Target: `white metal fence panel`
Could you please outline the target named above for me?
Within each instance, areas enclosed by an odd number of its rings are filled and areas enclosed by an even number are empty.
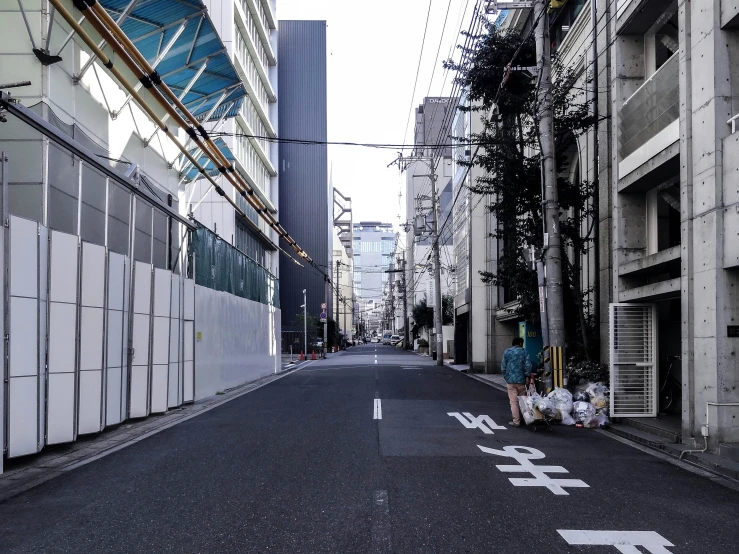
[[[103,412],[104,403],[103,388],[103,380],[105,328],[106,247],[83,242],[81,250],[81,283],[79,380],[78,421],[78,434],[95,433],[101,431],[104,425]]]
[[[610,366],[611,378],[610,401],[612,417],[655,417],[657,413],[657,329],[656,310],[654,304],[636,304],[620,303],[610,305]]]
[[[166,412],[168,405],[169,349],[172,273],[168,270],[157,268],[154,272],[154,284],[152,352],[151,393],[151,412],[156,413]]]
[[[150,414],[150,367],[151,313],[152,265],[137,261],[134,263],[133,290],[133,311],[131,336],[132,340],[131,373],[130,378],[129,417],[143,417]]]
[[[9,231],[6,262],[8,270],[6,322],[9,335],[7,369],[8,380],[7,389],[7,457],[20,456],[38,452],[43,445],[43,429],[42,393],[45,387],[43,367],[39,361],[44,350],[39,331],[39,262],[41,251],[39,243],[39,224],[12,215],[9,219]]]
[[[126,395],[128,375],[127,366],[127,341],[123,339],[127,335],[128,319],[127,321],[128,310],[125,301],[127,297],[127,279],[128,261],[126,257],[110,251],[108,257],[107,280],[107,330],[106,337],[107,349],[105,379],[105,425],[115,425],[121,423],[126,417]]]
[[[170,312],[169,364],[168,395],[168,407],[175,407],[182,404],[182,388],[183,384],[182,373],[182,332],[183,328],[182,321],[182,305],[183,283],[182,279],[179,275],[173,274],[172,278]]]
[[[79,237],[52,230],[50,238],[48,340],[47,425],[47,444],[56,444],[76,440],[76,403],[78,379],[77,370],[78,340],[77,318],[79,285],[78,272]]]
[[[194,354],[195,330],[194,326],[195,310],[195,282],[191,279],[184,279],[183,306],[183,402],[190,402],[194,401],[194,393],[195,389]]]

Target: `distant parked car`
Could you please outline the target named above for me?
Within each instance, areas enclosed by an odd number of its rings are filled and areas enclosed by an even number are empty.
[[[399,341],[400,343],[401,339],[399,335],[392,335],[389,341],[390,345],[395,346]]]

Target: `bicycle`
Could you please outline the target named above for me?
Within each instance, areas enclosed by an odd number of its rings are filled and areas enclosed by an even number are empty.
[[[669,363],[664,379],[660,388],[659,397],[660,413],[665,413],[671,406],[674,400],[674,390],[676,386],[680,392],[681,390],[681,384],[672,374],[672,369],[675,362],[682,359],[680,355],[668,356],[667,359]]]

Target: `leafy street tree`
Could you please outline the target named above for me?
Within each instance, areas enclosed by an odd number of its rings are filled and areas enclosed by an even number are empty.
[[[433,308],[428,306],[425,297],[412,307],[411,313],[414,323],[412,330],[414,338],[417,338],[421,329],[430,329],[434,327]],[[453,296],[449,294],[442,295],[442,321],[444,325],[452,325],[454,322],[453,307]]]
[[[482,33],[471,38],[470,47],[463,48],[462,65],[448,60],[444,66],[458,73],[457,82],[468,90],[469,106],[460,109],[486,114],[495,106],[493,117],[485,121],[482,132],[470,136],[469,141],[482,145],[473,163],[485,170],[470,187],[471,192],[488,198],[488,209],[496,215],[498,229],[490,234],[502,244],[496,272],[480,272],[482,281],[503,287],[520,302],[520,317],[533,322],[539,322],[537,275],[526,265],[523,255],[524,249],[533,246],[540,249],[543,245],[542,198],[539,139],[537,129],[538,108],[536,76],[524,71],[512,70],[508,63],[515,58],[514,66],[536,66],[534,41],[524,39],[518,32],[503,31],[488,21]],[[559,65],[555,59],[553,63],[553,92],[555,144],[561,223],[566,334],[569,353],[589,360],[596,352],[595,323],[588,301],[590,290],[582,290],[580,283],[584,256],[592,242],[597,208],[594,183],[581,180],[578,164],[577,139],[595,124],[584,90],[591,82],[586,76],[584,86],[575,86],[578,76],[570,69]],[[463,137],[453,137],[457,141],[468,140]]]

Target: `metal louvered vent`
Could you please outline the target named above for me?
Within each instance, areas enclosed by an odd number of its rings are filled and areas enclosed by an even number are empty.
[[[610,305],[609,313],[610,329],[610,367],[611,381],[610,404],[612,417],[656,417],[657,407],[657,331],[655,306],[651,304],[635,304],[619,303]]]

